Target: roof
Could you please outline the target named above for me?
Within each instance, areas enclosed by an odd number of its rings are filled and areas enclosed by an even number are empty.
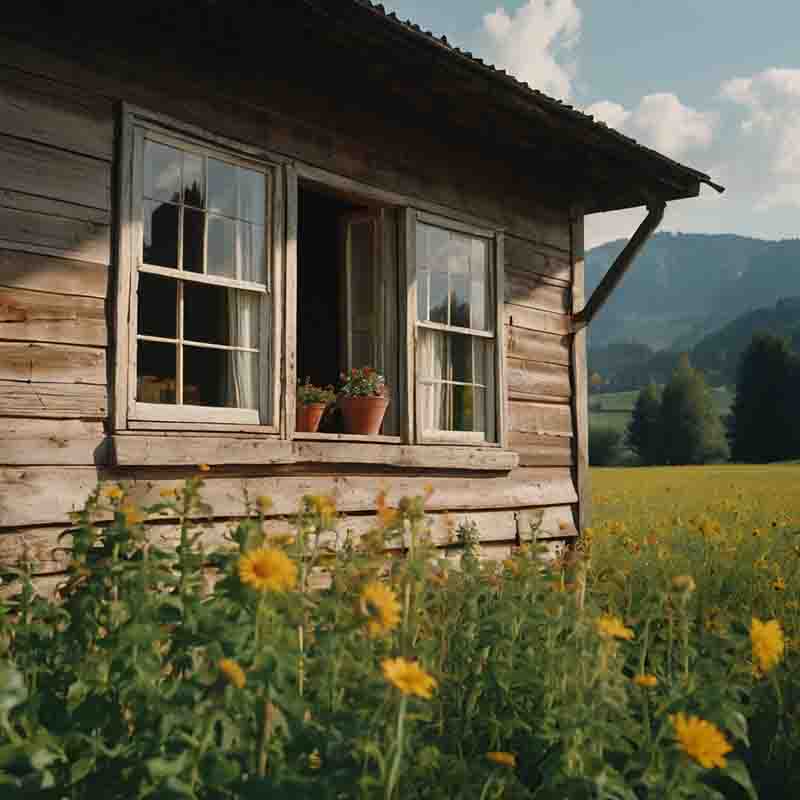
[[[471,53],[451,44],[445,36],[438,37],[409,20],[402,21],[394,12],[387,12],[383,5],[373,3],[368,0],[348,0],[350,4],[381,19],[386,24],[392,26],[406,35],[430,46],[438,48],[450,58],[478,70],[498,85],[515,91],[529,103],[560,117],[567,123],[591,132],[602,143],[607,143],[610,147],[626,149],[658,164],[677,177],[708,185],[720,193],[725,188],[715,183],[709,175],[679,162],[653,149],[646,146],[610,127],[604,123],[566,103],[551,97],[519,80],[505,70],[497,68]]]

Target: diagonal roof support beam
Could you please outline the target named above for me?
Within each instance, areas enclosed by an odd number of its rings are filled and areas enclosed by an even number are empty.
[[[633,263],[635,259],[654,231],[662,221],[666,205],[665,201],[653,199],[648,202],[648,213],[633,235],[594,291],[582,310],[573,316],[573,331],[577,331],[587,326],[604,305]]]

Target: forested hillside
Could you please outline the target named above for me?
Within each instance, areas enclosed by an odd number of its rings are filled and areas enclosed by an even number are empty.
[[[800,296],[800,240],[769,241],[731,235],[681,234],[661,233],[652,237],[623,281],[590,327],[589,345],[592,350],[617,342],[646,344],[655,350],[687,350],[709,334],[745,312],[775,304],[781,298]],[[619,239],[588,251],[586,262],[588,290],[593,290],[626,242]]]

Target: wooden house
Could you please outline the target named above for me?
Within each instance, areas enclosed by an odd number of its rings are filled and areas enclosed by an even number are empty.
[[[142,0],[98,12],[94,4],[27,1],[5,9],[0,41],[0,561],[23,554],[53,584],[63,566],[59,537],[98,480],[123,481],[143,505],[208,463],[205,494],[222,526],[244,512],[243,494],[271,496],[275,518],[294,512],[304,493],[335,495],[345,527],[358,532],[370,523],[378,490],[387,488],[390,502],[430,484],[433,531],[445,543],[441,513],[477,522],[487,557],[503,557],[537,521],[556,551],[578,533],[587,516],[587,413],[584,327],[656,223],[667,201],[695,196],[709,177],[654,152],[365,0]],[[369,364],[385,372],[392,402],[379,436],[358,436],[330,426],[325,433],[296,433],[296,381],[334,382],[340,370]],[[592,300],[584,302],[583,215],[646,205],[651,212]],[[171,536],[168,521],[151,526],[152,536]]]

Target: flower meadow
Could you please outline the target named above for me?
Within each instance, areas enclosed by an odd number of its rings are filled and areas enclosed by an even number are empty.
[[[621,520],[617,506],[635,502],[625,489],[599,490],[597,519],[577,556],[546,563],[535,532],[503,563],[482,561],[474,527],[456,528],[448,550],[436,549],[428,539],[424,497],[407,498],[391,509],[379,493],[375,529],[356,539],[339,531],[333,497],[304,497],[287,536],[264,535],[269,498],[254,499],[245,518],[231,525],[225,546],[206,552],[202,538],[212,510],[203,503],[203,472],[153,506],[138,509],[120,485],[100,485],[74,519],[67,576],[54,601],[39,597],[25,564],[3,570],[13,589],[0,606],[0,796],[48,798],[475,798],[730,798],[796,796],[800,750],[796,705],[800,696],[795,645],[798,617],[791,523],[734,541],[764,547],[766,563],[779,562],[785,589],[763,588],[768,570],[722,557],[730,521],[721,510],[676,529],[674,520],[653,528]],[[146,532],[145,520],[178,519],[180,544],[162,550]]]

